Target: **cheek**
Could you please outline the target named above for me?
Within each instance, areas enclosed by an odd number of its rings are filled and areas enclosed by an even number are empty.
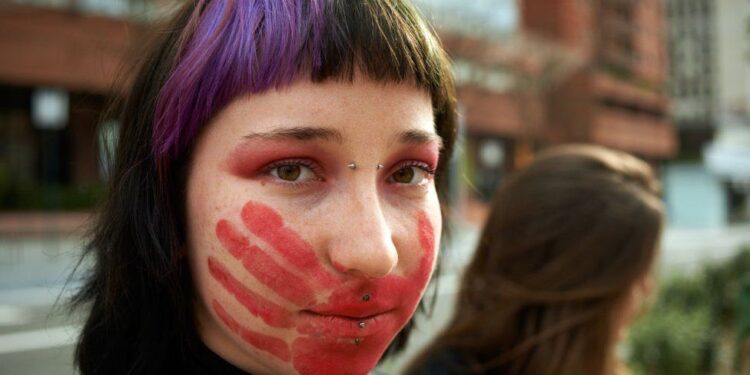
[[[375,367],[390,343],[398,332],[411,318],[428,283],[435,264],[436,242],[435,228],[425,212],[421,212],[417,215],[412,235],[413,243],[418,243],[416,263],[405,276],[390,275],[370,284],[361,284],[335,291],[328,300],[330,305],[336,304],[355,305],[361,303],[358,299],[366,291],[373,301],[398,301],[398,308],[394,313],[394,319],[377,323],[389,325],[376,334],[368,336],[353,344],[351,339],[343,340],[334,338],[303,336],[293,342],[292,351],[294,367],[302,374],[338,375],[351,374],[365,374]]]
[[[378,279],[352,278],[335,273],[330,265],[326,266],[318,257],[314,249],[293,230],[285,225],[281,216],[269,207],[249,201],[241,210],[242,226],[237,226],[226,220],[219,220],[215,227],[215,237],[219,242],[203,261],[203,273],[217,293],[208,297],[208,304],[217,320],[226,328],[260,353],[258,357],[285,362],[301,374],[364,374],[374,368],[388,345],[413,314],[432,273],[436,252],[436,229],[440,224],[439,214],[435,225],[427,212],[419,212],[403,225],[412,229],[408,239],[409,264],[402,275],[390,275]],[[368,322],[366,328],[323,324],[318,326],[298,315],[304,309],[323,311],[342,309],[349,311],[371,311],[375,306],[386,306],[394,311],[386,317]],[[257,289],[243,282],[250,275]],[[271,332],[291,334],[275,335]]]

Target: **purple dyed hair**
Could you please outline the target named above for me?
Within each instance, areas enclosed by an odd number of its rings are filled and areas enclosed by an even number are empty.
[[[282,87],[307,73],[313,82],[332,78],[352,80],[356,69],[372,79],[399,82],[408,80],[431,92],[436,113],[452,112],[452,84],[446,59],[433,34],[403,1],[366,1],[349,5],[335,4],[336,0],[237,0],[215,1],[199,0],[181,37],[182,45],[172,72],[159,93],[154,116],[152,147],[161,177],[170,159],[178,158],[195,138],[203,124],[236,97]],[[345,7],[351,7],[351,14],[341,14]]]

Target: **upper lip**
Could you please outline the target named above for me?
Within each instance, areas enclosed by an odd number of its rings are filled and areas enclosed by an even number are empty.
[[[381,308],[369,306],[370,307],[343,308],[318,310],[318,309],[305,310],[306,312],[318,315],[329,316],[351,319],[368,319],[391,311],[393,309],[387,308]]]

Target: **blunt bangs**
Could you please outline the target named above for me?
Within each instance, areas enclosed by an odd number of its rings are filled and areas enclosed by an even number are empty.
[[[204,125],[219,111],[237,97],[282,88],[299,79],[307,78],[314,82],[330,80],[353,81],[356,72],[374,81],[393,83],[411,83],[431,94],[437,132],[452,139],[455,132],[453,85],[448,60],[434,33],[421,19],[413,8],[402,0],[384,1],[358,0],[230,0],[220,1],[198,0],[191,4],[194,8],[181,39],[181,45],[169,77],[157,98],[152,137],[152,149],[160,171],[169,161],[182,157]]]

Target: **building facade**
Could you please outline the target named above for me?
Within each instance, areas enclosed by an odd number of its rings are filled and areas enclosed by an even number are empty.
[[[750,3],[742,0],[667,0],[667,11],[670,66],[669,92],[672,97],[672,114],[682,147],[678,160],[665,168],[666,197],[675,225],[686,227],[722,227],[732,223],[750,220],[750,119]],[[688,206],[677,204],[679,198],[706,203]]]
[[[105,110],[111,98],[122,93],[126,85],[125,72],[132,67],[129,51],[144,29],[144,21],[131,16],[143,12],[143,2],[107,1],[20,1],[0,4],[0,87],[0,209],[23,210],[52,209],[85,209],[91,206],[102,185],[102,164],[103,144],[100,132]]]
[[[547,146],[574,142],[595,143],[633,153],[657,165],[678,153],[678,140],[670,118],[667,82],[668,61],[665,44],[666,32],[663,2],[659,0],[509,0],[494,2],[495,7],[516,15],[508,18],[493,17],[491,12],[478,16],[464,9],[464,2],[444,0],[437,2],[421,1],[427,13],[438,7],[433,18],[441,36],[456,62],[456,75],[465,133],[462,179],[469,182],[461,198],[469,208],[466,216],[483,218],[482,211],[503,176],[529,161],[535,152]],[[441,22],[445,13],[469,17],[463,22]],[[488,28],[486,24],[499,21],[506,24]]]
[[[474,0],[470,2],[451,0],[414,0],[435,26],[454,60],[464,140],[462,157],[457,161],[455,178],[469,187],[457,193],[461,202],[483,208],[505,174],[529,161],[538,150],[550,145],[572,142],[593,142],[628,151],[657,163],[675,154],[678,145],[667,113],[669,102],[665,93],[667,59],[664,52],[662,2],[658,0]],[[93,186],[102,179],[101,146],[106,144],[99,129],[112,127],[102,115],[108,99],[122,91],[127,83],[115,80],[122,68],[132,66],[128,50],[169,1],[127,0],[17,0],[0,11],[0,54],[11,57],[0,61],[0,94],[3,98],[0,119],[4,124],[0,141],[0,194],[3,188],[3,175],[12,177],[15,186]],[[34,115],[41,108],[67,108],[55,118]]]

